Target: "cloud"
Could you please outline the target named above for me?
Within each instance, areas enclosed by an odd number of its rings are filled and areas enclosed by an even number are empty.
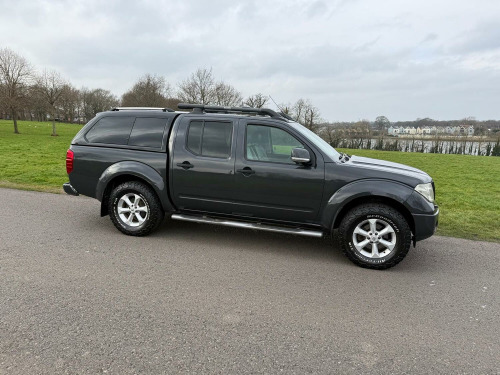
[[[199,67],[212,67],[215,76],[232,84],[246,96],[258,92],[270,94],[279,102],[292,102],[301,97],[309,98],[321,111],[324,118],[332,120],[354,120],[385,115],[394,120],[422,117],[457,118],[472,115],[478,118],[500,118],[500,110],[496,102],[500,92],[500,34],[498,27],[500,3],[486,0],[481,6],[466,2],[422,0],[418,2],[387,1],[383,4],[366,0],[349,1],[265,0],[214,0],[106,1],[88,0],[14,1],[1,0],[0,47],[7,46],[24,55],[38,68],[57,69],[76,86],[103,87],[121,96],[144,73],[160,74],[175,85]]]
[[[422,43],[432,42],[438,39],[438,35],[435,33],[430,33],[425,36],[421,43],[424,44]]]

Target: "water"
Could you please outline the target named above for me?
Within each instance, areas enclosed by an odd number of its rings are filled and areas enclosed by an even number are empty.
[[[344,148],[367,149],[373,149],[393,151],[414,152],[452,154],[481,155],[490,155],[492,150],[496,143],[495,141],[462,140],[458,139],[442,139],[438,140],[434,139],[427,139],[397,138],[389,137],[391,138],[351,139],[341,139],[335,147]]]

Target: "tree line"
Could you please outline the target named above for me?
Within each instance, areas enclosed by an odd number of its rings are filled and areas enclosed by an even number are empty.
[[[200,68],[175,86],[171,84],[162,76],[147,74],[139,78],[131,88],[120,97],[103,88],[90,89],[85,87],[76,88],[56,70],[37,71],[29,61],[9,48],[2,48],[0,52],[0,118],[9,118],[13,120],[14,132],[19,133],[18,120],[32,120],[41,121],[52,120],[52,135],[57,135],[56,121],[81,123],[89,120],[99,113],[118,106],[131,107],[154,107],[178,109],[177,105],[182,102],[226,106],[242,106],[260,108],[270,104],[270,97],[260,93],[245,97],[233,86],[221,80],[217,80],[211,69]],[[309,100],[301,98],[294,103],[278,104],[280,110],[313,131],[321,121],[320,112]]]
[[[453,127],[464,125],[474,125],[474,135],[481,136],[493,136],[500,131],[500,120],[487,120],[483,121],[477,120],[473,117],[468,117],[457,120],[436,120],[429,118],[418,118],[415,120],[391,122],[386,116],[377,116],[374,122],[365,119],[354,122],[331,122],[321,124],[321,128],[332,137],[334,132],[340,133],[337,136],[344,136],[347,134],[355,134],[360,133],[367,134],[371,136],[379,136],[387,133],[387,129],[391,126],[399,128],[400,127],[420,128],[429,127],[444,128],[448,126]]]

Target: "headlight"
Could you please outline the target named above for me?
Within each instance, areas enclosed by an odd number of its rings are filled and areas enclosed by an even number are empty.
[[[420,184],[415,187],[415,190],[419,193],[430,202],[434,202],[434,190],[432,186],[432,183],[428,183],[424,184]]]

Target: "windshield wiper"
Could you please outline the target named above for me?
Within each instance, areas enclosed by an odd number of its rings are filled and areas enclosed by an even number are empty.
[[[339,159],[340,161],[347,162],[350,158],[351,157],[347,154],[342,152],[340,152]]]

